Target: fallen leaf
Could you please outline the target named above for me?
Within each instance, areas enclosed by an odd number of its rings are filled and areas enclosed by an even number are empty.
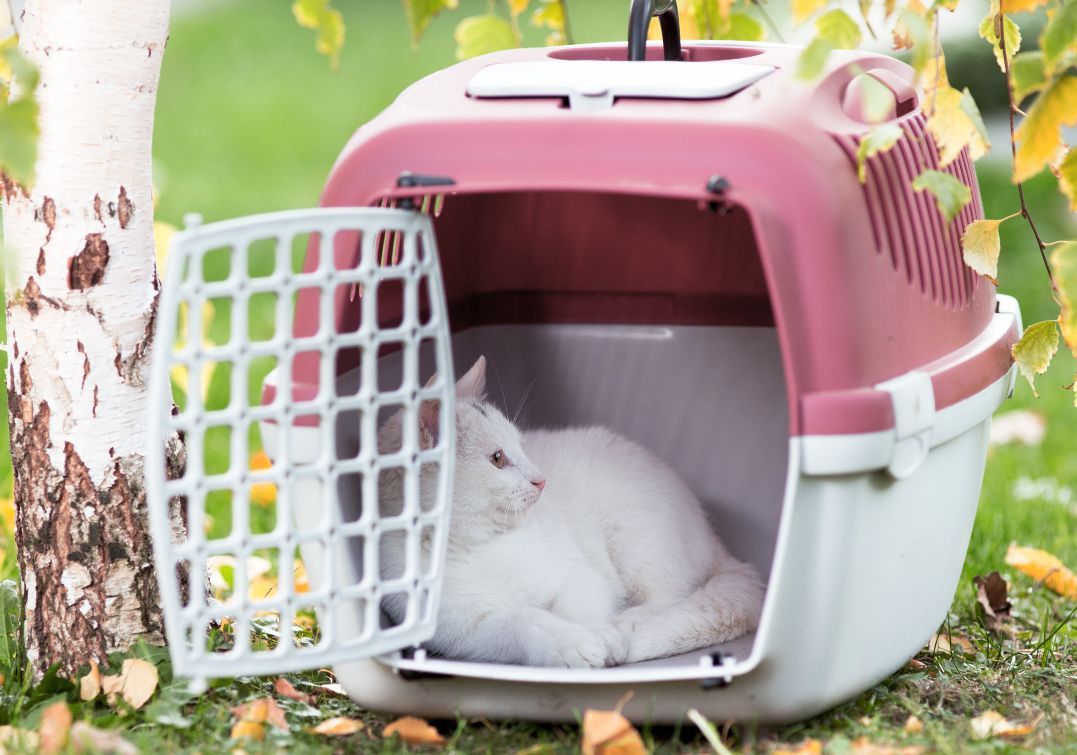
[[[135,709],[139,709],[153,696],[158,684],[158,672],[156,666],[142,659],[133,658],[124,660],[120,675],[105,676],[101,680],[101,688],[107,696],[109,705],[115,706],[117,696],[121,696],[128,705]]]
[[[903,729],[906,733],[910,733],[914,734],[922,732],[924,728],[923,722],[915,715],[909,715],[904,724]]]
[[[913,658],[906,662],[906,667],[913,671],[917,671],[925,669],[928,665],[915,658]]]
[[[873,743],[865,736],[862,736],[851,743],[850,752],[856,755],[920,755],[925,752],[925,748],[921,746],[913,746],[899,747],[891,745],[880,745]]]
[[[77,753],[110,753],[114,755],[138,755],[139,749],[126,740],[116,731],[105,730],[97,728],[83,721],[78,721],[72,726],[70,732],[70,739],[73,751]]]
[[[276,692],[283,697],[302,702],[308,705],[313,705],[317,699],[312,695],[303,693],[298,691],[290,681],[282,677],[276,680],[274,686]]]
[[[310,730],[312,733],[329,736],[346,736],[359,732],[365,728],[365,724],[361,721],[345,717],[334,717],[321,722]],[[401,737],[405,742],[414,743],[433,743],[433,741],[429,742],[406,739],[402,733]],[[437,743],[440,744],[441,741],[439,736]]]
[[[975,649],[971,641],[967,638],[955,633],[945,634],[935,633],[925,647],[926,652],[933,654],[953,654],[955,646],[960,652],[971,655],[975,655]]]
[[[252,484],[250,491],[250,498],[253,503],[264,506],[272,505],[276,500],[277,494],[276,484],[268,482]],[[268,470],[272,468],[272,461],[264,451],[259,451],[252,455],[249,461],[249,468],[254,471]]]
[[[330,684],[316,685],[318,688],[335,695],[339,696],[346,697],[347,693],[341,685],[337,683],[328,683]]]
[[[232,739],[251,739],[259,741],[265,739],[265,725],[259,722],[242,720],[235,723],[231,731],[230,735]]]
[[[823,749],[822,743],[818,740],[814,739],[808,739],[798,744],[788,748],[779,748],[772,751],[772,755],[818,755],[822,753]]]
[[[616,710],[606,711],[586,710],[583,718],[581,747],[583,755],[644,755],[646,749],[639,734],[629,721],[622,715],[619,706]]]
[[[1051,590],[1070,599],[1077,600],[1077,576],[1055,556],[1043,550],[1024,547],[1010,543],[1005,559],[1006,563],[1034,579],[1041,582]]]
[[[49,755],[60,752],[66,745],[73,718],[70,710],[65,702],[61,701],[50,705],[43,710],[38,730],[39,738],[39,752],[45,755]]]
[[[397,734],[403,742],[410,744],[424,744],[439,745],[443,744],[444,740],[434,727],[422,718],[407,716],[398,719],[385,727],[382,732],[382,737],[387,739]]]
[[[1037,446],[1041,444],[1046,434],[1046,419],[1042,413],[1025,410],[1015,410],[998,415],[992,419],[989,437],[989,444],[993,446],[1015,443],[1031,446]]]
[[[989,710],[970,720],[970,725],[974,738],[984,740],[993,737],[1004,737],[1008,738],[1025,736],[1034,730],[1042,717],[1042,714],[1030,723],[1018,724],[1010,721],[996,711]]]
[[[91,659],[89,672],[80,679],[80,699],[84,701],[89,701],[94,699],[101,693],[101,676],[98,664]]]
[[[22,729],[9,725],[2,725],[0,729],[0,750],[19,752],[25,751],[30,752],[37,752],[40,747],[40,737],[38,733],[30,730]]]
[[[985,576],[976,576],[973,581],[977,588],[977,600],[984,612],[988,628],[994,630],[999,628],[1010,616],[1011,603],[1008,599],[1008,585],[998,572],[994,571]]]
[[[241,721],[263,724],[268,723],[283,731],[288,731],[288,727],[283,710],[274,698],[264,697],[242,704],[231,709],[234,716]]]

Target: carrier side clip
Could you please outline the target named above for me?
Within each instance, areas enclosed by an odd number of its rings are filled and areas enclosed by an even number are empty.
[[[893,407],[895,440],[892,456],[887,469],[895,479],[904,479],[913,475],[927,458],[931,448],[931,437],[935,422],[935,396],[930,376],[925,372],[914,370],[891,380],[875,385],[876,389],[890,394]]]

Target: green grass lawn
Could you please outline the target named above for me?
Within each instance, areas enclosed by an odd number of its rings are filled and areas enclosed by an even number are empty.
[[[945,752],[1039,749],[1060,752],[1077,747],[1077,623],[1068,619],[1074,606],[1008,569],[1002,559],[1010,541],[1048,549],[1072,566],[1077,565],[1077,492],[1077,458],[1072,449],[1077,411],[1062,386],[1072,381],[1075,364],[1062,354],[1039,383],[1041,398],[1037,401],[1023,381],[1004,410],[1029,407],[1047,416],[1047,439],[1038,447],[1004,446],[992,451],[968,557],[949,624],[975,643],[972,655],[921,655],[922,667],[910,666],[848,704],[805,723],[773,731],[738,725],[730,730],[730,747],[765,750],[776,742],[798,742],[811,736],[827,743],[828,752],[848,752],[854,739],[865,735],[876,743],[922,745]],[[194,3],[198,11],[175,17],[161,80],[155,135],[155,174],[160,194],[159,218],[180,225],[185,212],[199,212],[209,221],[251,213],[316,205],[324,177],[353,129],[380,111],[410,82],[453,61],[452,20],[435,20],[418,53],[412,54],[399,2],[340,3],[346,16],[348,40],[337,72],[313,52],[313,35],[296,27],[285,2],[219,1]],[[181,681],[170,681],[160,651],[141,649],[165,670],[165,689],[148,709],[121,717],[102,705],[78,703],[63,679],[30,686],[12,669],[0,687],[0,721],[34,727],[45,703],[68,698],[76,715],[107,728],[122,728],[127,738],[146,751],[225,751],[228,747],[232,704],[271,692],[272,678],[217,681],[206,695],[191,697]],[[266,742],[244,744],[246,751],[399,751],[402,747],[363,733],[335,742],[304,732],[323,716],[360,716],[375,736],[388,719],[362,711],[343,698],[321,693],[315,707],[285,700],[291,733],[271,733]],[[539,745],[533,752],[572,752],[578,749],[578,727],[458,721],[437,724],[454,749],[464,752],[508,752]],[[1057,316],[1027,227],[1015,219],[1003,226],[1002,290],[1021,299],[1026,323]],[[977,617],[973,577],[998,569],[1010,580],[1017,634],[1002,641],[985,630]],[[573,29],[578,40],[621,39],[622,0],[573,4]],[[989,708],[1022,721],[1045,713],[1035,732],[1024,740],[973,743],[967,719]],[[1048,175],[1031,181],[1027,189],[1045,237],[1058,238],[1075,231]],[[980,166],[988,217],[1011,213],[1017,201],[1003,165]],[[706,745],[693,728],[643,730],[646,742],[660,752],[701,751]],[[325,671],[289,677],[304,691],[331,680]],[[901,727],[910,713],[924,721],[924,731],[910,734]],[[13,546],[7,542],[2,574],[14,576]],[[0,486],[9,496],[10,470],[5,453],[0,471]],[[226,507],[218,503],[216,528],[227,529]],[[465,8],[483,9],[481,0],[461,0]]]

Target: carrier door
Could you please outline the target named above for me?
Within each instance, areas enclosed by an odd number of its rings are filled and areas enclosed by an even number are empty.
[[[426,215],[406,210],[330,208],[269,214],[184,229],[172,244],[159,302],[152,368],[148,498],[156,565],[175,673],[197,678],[276,673],[335,664],[417,645],[433,636],[446,546],[454,452],[453,372],[445,298],[432,224]]]

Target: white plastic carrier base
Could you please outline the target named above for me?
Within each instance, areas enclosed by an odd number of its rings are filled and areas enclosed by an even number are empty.
[[[335,666],[336,676],[350,696],[369,709],[438,717],[473,716],[571,722],[585,707],[610,708],[630,690],[634,693],[623,712],[634,720],[673,723],[693,706],[713,720],[748,720],[771,724],[800,720],[843,702],[894,672],[922,647],[944,619],[957,585],[974,520],[986,454],[990,416],[1012,389],[1013,371],[980,393],[936,414],[929,457],[914,473],[899,481],[883,469],[845,474],[805,473],[805,451],[837,468],[843,457],[855,467],[858,450],[891,440],[871,435],[789,439],[783,372],[777,338],[773,328],[546,325],[481,326],[452,336],[453,363],[467,366],[481,353],[490,361],[490,398],[512,412],[525,400],[520,424],[553,427],[602,423],[637,440],[674,464],[706,505],[715,528],[736,556],[753,562],[769,581],[759,631],[727,644],[670,658],[603,669],[582,670],[530,667],[435,658],[418,648]],[[991,329],[1011,327],[1014,311],[997,314]],[[275,455],[273,426],[262,425],[268,453]],[[305,515],[318,516],[316,508],[296,508],[300,528]],[[309,500],[321,500],[318,481],[311,481]],[[303,428],[294,428],[294,443],[303,448]]]

